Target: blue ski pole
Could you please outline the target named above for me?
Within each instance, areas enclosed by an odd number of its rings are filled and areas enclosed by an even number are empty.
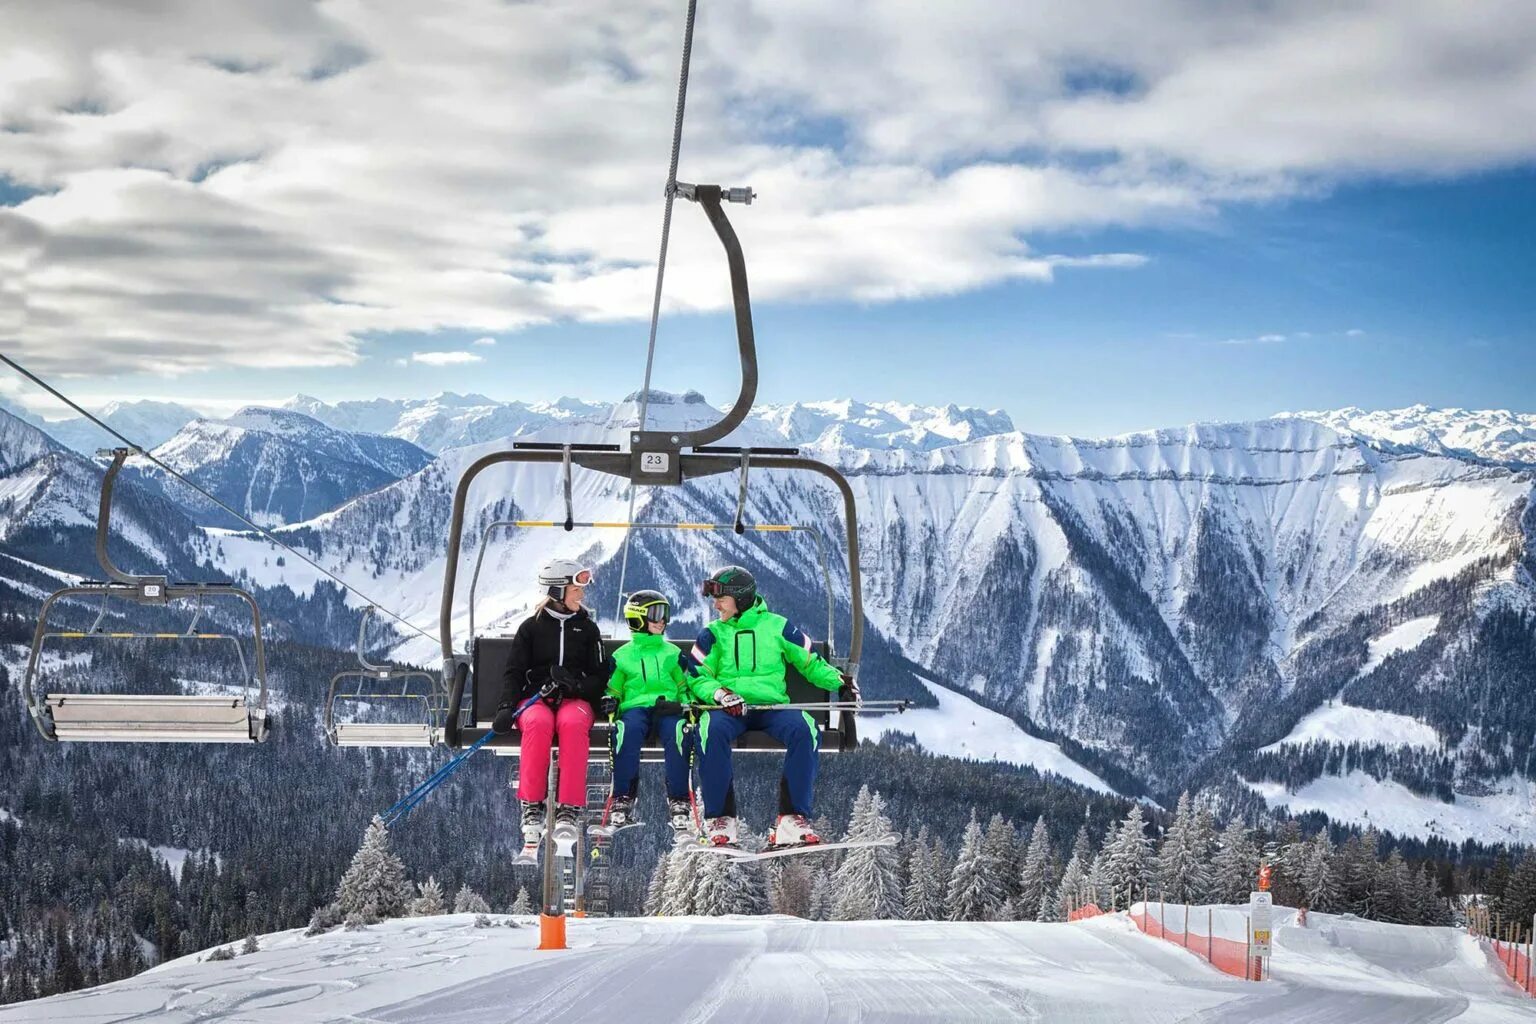
[[[403,797],[380,816],[386,827],[390,827],[403,818],[433,790],[461,767],[467,759],[493,739],[497,733],[489,732],[464,751],[440,767],[434,774]],[[514,722],[530,707],[545,695],[542,690],[518,707],[513,716]]]

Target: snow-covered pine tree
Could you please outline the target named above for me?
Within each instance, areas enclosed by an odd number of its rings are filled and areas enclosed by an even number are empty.
[[[260,951],[259,943],[255,934],[249,934],[245,940],[241,950],[241,955],[249,955]]]
[[[702,916],[717,916],[761,913],[766,907],[766,897],[756,871],[756,865],[741,862],[725,856],[698,854],[696,858],[705,862],[698,868],[694,890],[692,913]]]
[[[459,914],[467,913],[486,914],[490,913],[490,907],[486,900],[481,896],[466,883],[463,883],[457,893],[454,902],[454,913]]]
[[[893,846],[855,848],[849,851],[834,875],[835,896],[831,913],[832,920],[898,919],[902,916],[902,895],[899,883],[898,852]],[[890,821],[884,813],[884,803],[878,792],[872,792],[865,786],[860,789],[844,840],[848,842],[876,842],[887,839],[894,834]]]
[[[817,868],[814,874],[809,911],[809,920],[826,921],[830,919],[831,910],[835,897],[832,871],[826,868]]]
[[[943,866],[944,856],[941,843],[935,839],[931,844],[926,842],[926,828],[915,842],[909,866],[909,880],[903,901],[903,916],[909,920],[945,920],[947,916],[946,903],[948,872]]]
[[[1174,820],[1166,832],[1157,859],[1157,879],[1163,898],[1170,902],[1181,903],[1194,903],[1199,901],[1209,888],[1206,865],[1202,861],[1197,846],[1196,819],[1187,790],[1179,798]]]
[[[1244,903],[1256,884],[1256,876],[1259,860],[1259,853],[1242,821],[1234,818],[1221,833],[1212,867],[1212,898],[1221,903]]]
[[[420,886],[420,895],[411,903],[410,912],[411,916],[434,916],[443,914],[446,910],[445,894],[441,886],[433,876],[429,876],[427,882]]]
[[[668,856],[660,912],[662,916],[675,917],[686,916],[694,913],[696,883],[702,862],[706,859],[719,859],[709,854],[692,854],[675,848]]]
[[[667,871],[670,858],[664,855],[658,858],[649,880],[643,906],[643,913],[647,916],[657,916],[661,914],[666,890]]]
[[[995,813],[990,820],[984,834],[983,845],[984,854],[995,875],[994,885],[1004,901],[1017,900],[1020,881],[1020,864],[1017,850],[1018,842],[1013,825],[999,813]]]
[[[412,896],[412,884],[407,880],[403,863],[388,848],[388,831],[381,818],[375,816],[366,831],[362,842],[338,887],[336,901],[339,913],[344,919],[369,924],[403,915]]]
[[[509,913],[513,915],[532,915],[535,911],[526,886],[520,886],[517,894],[509,909]]]
[[[1338,887],[1335,879],[1332,844],[1326,828],[1319,831],[1307,845],[1306,859],[1302,870],[1300,882],[1306,904],[1311,909],[1323,912],[1332,912],[1338,904]]]
[[[1094,900],[1093,888],[1084,864],[1080,861],[1078,855],[1074,854],[1069,860],[1057,885],[1055,902],[1057,919],[1067,920],[1070,914]]]
[[[1211,901],[1211,894],[1214,888],[1214,873],[1213,860],[1217,847],[1217,832],[1213,816],[1209,808],[1202,805],[1196,812],[1191,833],[1191,845],[1200,864],[1206,887],[1195,897],[1202,903]]]
[[[1018,920],[1038,920],[1041,907],[1045,904],[1050,893],[1050,861],[1051,853],[1048,830],[1043,814],[1035,822],[1023,859],[1019,889]]]
[[[1134,901],[1143,897],[1151,875],[1152,843],[1145,831],[1145,821],[1140,804],[1133,804],[1111,841],[1107,841],[1101,853],[1103,864],[1101,870],[1103,884],[1108,889],[1113,907],[1119,909],[1128,905],[1126,901]]]
[[[811,896],[814,883],[813,870],[810,865],[768,861],[767,864],[779,863],[779,869],[770,887],[769,896],[770,909],[773,913],[810,919]]]
[[[949,883],[946,895],[946,913],[950,921],[985,921],[994,920],[1006,897],[996,887],[996,873],[985,852],[982,828],[973,809]]]

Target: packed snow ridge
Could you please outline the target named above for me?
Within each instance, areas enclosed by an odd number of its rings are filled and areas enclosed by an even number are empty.
[[[197,954],[96,989],[0,1008],[0,1023],[144,1019],[166,1022],[233,1021],[256,1024],[327,1020],[477,1024],[487,1020],[691,1022],[998,1021],[1092,1021],[1101,1024],[1172,1024],[1177,1021],[1285,1022],[1346,1019],[1353,1024],[1410,1024],[1448,1021],[1513,1022],[1530,1020],[1531,1005],[1473,938],[1453,929],[1399,926],[1314,914],[1304,929],[1282,908],[1277,915],[1271,980],[1255,984],[1218,973],[1193,952],[1142,934],[1121,914],[1075,923],[813,922],[784,917],[586,919],[569,922],[569,950],[539,951],[533,919],[464,915],[408,919],[309,937],[296,930],[258,938],[259,950],[219,962]],[[1244,930],[1241,908],[1216,908],[1221,929]],[[1192,919],[1204,923],[1205,908],[1193,908]]]

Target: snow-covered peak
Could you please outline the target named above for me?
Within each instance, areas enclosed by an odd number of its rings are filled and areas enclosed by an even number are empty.
[[[1400,409],[1369,411],[1354,406],[1332,411],[1306,411],[1279,415],[1312,420],[1376,443],[1462,458],[1472,458],[1525,466],[1536,465],[1536,414],[1524,414],[1503,410],[1440,409],[1420,404]]]
[[[62,450],[62,446],[38,428],[5,410],[0,408],[0,474],[7,474],[18,468],[25,466],[50,453]]]
[[[162,444],[199,415],[196,411],[180,403],[143,400],[122,402],[110,402],[97,411],[98,417],[134,443],[147,449]],[[120,446],[121,441],[83,417],[73,417],[43,424],[44,429],[60,443],[78,452],[90,455],[100,448]]]
[[[785,443],[823,448],[890,448],[928,450],[1013,431],[1013,421],[1002,410],[984,410],[951,404],[941,407],[921,406],[897,402],[862,403],[849,398],[756,407],[752,415],[774,429]]]

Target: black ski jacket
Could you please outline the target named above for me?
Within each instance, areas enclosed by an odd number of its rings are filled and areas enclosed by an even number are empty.
[[[601,699],[613,669],[613,662],[604,655],[599,627],[584,608],[563,620],[542,608],[522,623],[515,633],[503,679],[502,703],[523,701],[534,695],[550,678],[550,667],[560,664],[578,679],[576,696],[594,705]]]

